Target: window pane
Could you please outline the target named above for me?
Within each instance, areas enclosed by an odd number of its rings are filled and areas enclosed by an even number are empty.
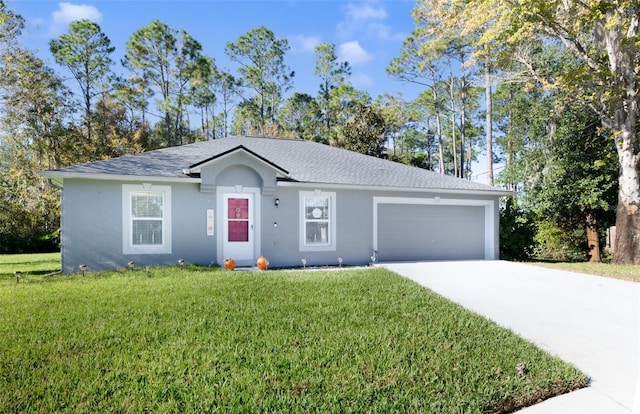
[[[132,224],[133,230],[133,245],[163,245],[162,234],[162,221],[158,220],[133,220]]]
[[[233,219],[248,219],[249,213],[249,208],[248,204],[249,200],[242,198],[238,199],[232,198],[228,198],[228,218]]]
[[[163,218],[163,198],[162,194],[134,194],[131,198],[132,217],[157,218]]]
[[[306,222],[306,244],[328,244],[329,240],[329,226],[328,222]]]
[[[329,220],[329,197],[305,197],[305,218],[315,220]]]
[[[248,221],[238,221],[228,220],[228,242],[247,242],[249,239],[248,233],[249,225]]]

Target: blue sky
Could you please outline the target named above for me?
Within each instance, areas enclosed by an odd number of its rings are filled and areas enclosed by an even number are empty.
[[[387,1],[365,0],[340,1],[336,0],[260,0],[249,1],[211,0],[207,1],[187,0],[160,1],[144,0],[114,0],[65,2],[36,0],[6,0],[7,6],[25,19],[27,25],[22,44],[37,51],[39,56],[55,67],[48,46],[48,40],[68,31],[69,22],[84,18],[97,22],[116,48],[114,60],[119,61],[124,53],[127,40],[137,30],[147,25],[156,18],[176,29],[184,29],[202,44],[204,53],[215,58],[219,68],[235,69],[224,53],[225,44],[262,25],[273,31],[278,38],[286,38],[291,48],[284,61],[296,74],[292,91],[305,92],[315,96],[318,90],[319,80],[313,75],[314,61],[313,47],[322,41],[334,43],[341,59],[350,62],[352,69],[351,83],[357,88],[368,91],[374,98],[382,93],[401,94],[407,99],[413,99],[420,91],[415,86],[390,79],[385,72],[390,60],[398,55],[404,40],[415,27],[410,13],[415,4],[414,0],[397,0]],[[64,69],[57,68],[59,73],[65,75]]]

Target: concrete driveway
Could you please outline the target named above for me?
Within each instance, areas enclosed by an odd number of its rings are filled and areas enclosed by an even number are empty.
[[[640,399],[635,396],[640,393],[639,371],[640,357],[640,283],[636,283],[503,261],[464,261],[457,262],[384,263],[380,265],[413,280],[470,310],[474,311],[513,331],[552,354],[574,364],[592,379],[591,387],[551,399],[520,412],[524,413],[609,413],[640,412]]]

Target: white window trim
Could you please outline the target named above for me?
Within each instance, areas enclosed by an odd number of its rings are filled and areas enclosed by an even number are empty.
[[[336,192],[329,192],[318,190],[313,191],[299,191],[299,251],[336,251]],[[324,245],[312,244],[307,244],[305,232],[306,228],[305,213],[305,204],[304,202],[306,197],[327,197],[330,199],[329,210],[329,243]]]
[[[171,186],[166,186],[146,184],[135,185],[125,184],[123,186],[122,208],[123,226],[123,254],[171,254],[172,250],[172,236],[171,232],[172,226],[171,220],[172,216],[171,211]],[[162,194],[163,200],[163,226],[162,230],[163,238],[163,243],[159,245],[134,245],[132,239],[132,233],[131,198],[133,194],[142,194],[147,193]]]

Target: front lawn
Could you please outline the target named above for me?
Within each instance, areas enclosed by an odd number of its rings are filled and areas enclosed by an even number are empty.
[[[189,267],[183,270],[172,267],[23,280],[19,285],[11,278],[0,279],[0,412],[175,412],[218,411],[227,413],[256,412],[389,412],[473,413],[509,411],[586,385],[585,376],[575,368],[547,354],[508,331],[385,269],[243,272]]]
[[[4,276],[13,275],[17,271],[22,272],[25,277],[28,275],[42,275],[60,271],[61,267],[61,262],[60,253],[40,253],[38,254],[22,254],[0,255],[0,280]]]
[[[575,262],[546,263],[544,262],[533,262],[537,265],[564,270],[614,278],[636,282],[640,282],[640,266],[636,265],[621,265],[609,263]]]

